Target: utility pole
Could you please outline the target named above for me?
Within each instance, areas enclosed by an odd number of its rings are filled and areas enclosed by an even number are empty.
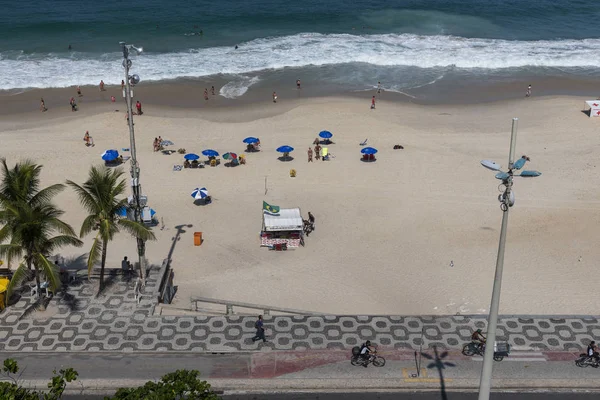
[[[120,42],[123,53],[123,66],[125,70],[125,97],[128,113],[128,123],[130,135],[130,151],[131,157],[130,161],[131,183],[133,195],[133,204],[129,204],[129,208],[133,208],[134,214],[134,220],[142,224],[142,210],[145,205],[141,201],[141,188],[139,180],[140,170],[137,160],[133,118],[131,84],[136,84],[140,81],[137,75],[129,76],[129,70],[132,64],[129,58],[129,51],[132,47],[136,52],[141,53],[141,49],[136,48],[132,45],[126,45],[125,42]],[[139,274],[143,288],[145,285],[145,241],[137,237],[138,262],[139,268]]]
[[[514,176],[531,177],[535,177],[542,174],[536,171],[522,171],[520,175],[514,175],[514,170],[520,170],[528,159],[524,156],[516,162],[514,158],[515,154],[517,132],[518,118],[513,118],[511,136],[508,165],[508,172],[499,172],[495,178],[502,180],[505,190],[498,198],[501,204],[501,209],[503,213],[497,258],[495,274],[488,323],[487,337],[479,389],[479,400],[489,400],[490,395],[494,353],[494,347],[496,340],[496,336],[500,299],[507,231],[509,210],[514,204],[514,194],[512,190]],[[481,162],[484,167],[496,171],[500,171],[500,166],[491,161],[485,160]]]

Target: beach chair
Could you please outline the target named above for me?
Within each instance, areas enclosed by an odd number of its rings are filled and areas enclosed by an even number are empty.
[[[368,138],[366,139],[358,145],[362,146],[366,146],[368,139]]]
[[[142,216],[142,222],[146,225],[152,225],[156,222],[152,215],[152,211],[151,211],[150,207],[146,206],[142,209],[141,218]]]
[[[323,147],[322,150],[322,155],[323,161],[327,161],[330,160],[328,149],[329,148]]]
[[[295,169],[291,169],[290,172],[290,177],[296,177],[296,171]]]
[[[210,166],[212,167],[216,167],[217,165],[217,160],[213,158],[213,159],[210,160]]]

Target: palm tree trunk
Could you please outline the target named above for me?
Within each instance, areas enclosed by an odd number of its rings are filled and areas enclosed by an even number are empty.
[[[41,284],[40,279],[39,272],[37,269],[33,272],[35,273],[35,277],[37,289],[37,295],[38,299],[42,297]],[[32,270],[32,263],[30,259],[28,257],[27,263],[29,270]]]
[[[101,267],[100,276],[100,280],[99,289],[100,293],[103,290],[104,286],[104,276],[106,259],[107,249],[107,240],[103,240],[102,245]]]

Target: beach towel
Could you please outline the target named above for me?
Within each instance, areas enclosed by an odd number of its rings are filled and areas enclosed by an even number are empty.
[[[183,165],[174,165],[173,167],[173,171],[181,171],[183,169]]]

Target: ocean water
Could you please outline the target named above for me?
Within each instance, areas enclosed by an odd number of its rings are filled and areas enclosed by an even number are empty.
[[[585,1],[567,0],[496,0],[392,0],[322,1],[261,0],[184,1],[134,0],[127,1],[45,0],[14,2],[0,1],[0,90],[97,84],[102,78],[106,84],[119,84],[123,75],[119,40],[145,48],[143,54],[133,56],[133,72],[139,74],[143,81],[159,81],[182,78],[209,80],[216,75],[227,83],[220,88],[220,95],[231,98],[243,96],[252,85],[260,85],[278,76],[301,77],[313,84],[338,85],[352,91],[372,89],[380,80],[385,89],[409,94],[411,90],[444,80],[468,78],[503,82],[521,76],[597,78],[600,68],[600,9]]]

